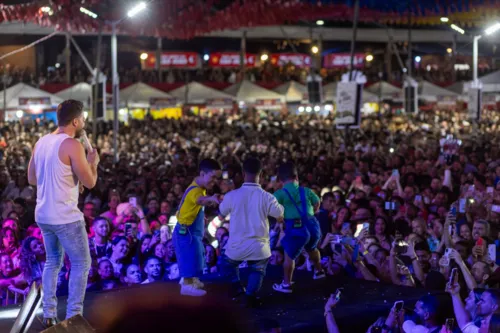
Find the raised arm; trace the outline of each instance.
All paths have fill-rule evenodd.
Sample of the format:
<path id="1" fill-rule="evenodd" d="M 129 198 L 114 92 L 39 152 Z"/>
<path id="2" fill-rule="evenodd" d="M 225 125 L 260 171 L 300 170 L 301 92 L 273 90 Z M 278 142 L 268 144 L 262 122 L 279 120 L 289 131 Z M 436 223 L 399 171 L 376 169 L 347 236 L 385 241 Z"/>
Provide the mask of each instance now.
<path id="1" fill-rule="evenodd" d="M 97 179 L 97 168 L 99 161 L 99 157 L 96 149 L 89 153 L 87 157 L 85 157 L 85 152 L 83 147 L 77 140 L 71 139 L 66 139 L 61 146 L 63 153 L 67 152 L 70 160 L 70 164 L 79 181 L 88 189 L 92 189 L 96 185 Z M 61 151 L 59 155 L 61 158 Z"/>

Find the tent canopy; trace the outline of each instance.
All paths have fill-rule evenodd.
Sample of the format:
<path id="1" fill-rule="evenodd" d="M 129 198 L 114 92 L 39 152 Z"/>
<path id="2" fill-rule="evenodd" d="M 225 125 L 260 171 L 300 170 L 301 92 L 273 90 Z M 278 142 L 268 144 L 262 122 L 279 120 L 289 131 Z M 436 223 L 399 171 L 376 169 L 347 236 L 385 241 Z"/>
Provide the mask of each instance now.
<path id="1" fill-rule="evenodd" d="M 286 102 L 291 103 L 295 102 L 299 102 L 305 99 L 308 93 L 306 86 L 299 83 L 295 81 L 291 81 L 286 83 L 275 88 L 274 92 L 285 96 Z"/>
<path id="2" fill-rule="evenodd" d="M 427 81 L 423 81 L 419 83 L 418 91 L 418 95 L 419 99 L 422 99 L 428 101 L 438 101 L 440 97 L 458 98 L 458 94 L 455 92 L 438 86 L 431 83 Z"/>
<path id="3" fill-rule="evenodd" d="M 173 90 L 168 93 L 179 101 L 185 101 L 186 95 L 186 88 L 188 93 L 187 99 L 188 103 L 193 104 L 204 104 L 209 99 L 229 99 L 233 100 L 235 98 L 229 94 L 220 91 L 206 86 L 197 82 L 192 82 L 188 84 Z"/>
<path id="4" fill-rule="evenodd" d="M 141 82 L 139 82 L 125 88 L 121 90 L 119 97 L 121 102 L 120 104 L 128 107 L 137 108 L 146 108 L 150 106 L 150 98 L 171 98 L 172 96 L 164 92 Z"/>
<path id="5" fill-rule="evenodd" d="M 285 101 L 285 97 L 271 90 L 266 89 L 255 84 L 247 80 L 245 80 L 228 87 L 223 91 L 235 97 L 239 101 L 243 101 L 247 103 L 253 103 L 258 100 L 265 100 L 280 99 L 281 103 Z"/>
<path id="6" fill-rule="evenodd" d="M 324 99 L 322 99 L 326 102 L 333 102 L 336 100 L 337 96 L 337 88 L 338 82 L 332 82 L 323 86 L 323 93 Z M 378 102 L 378 96 L 364 89 L 363 88 L 362 96 L 362 100 L 364 103 L 371 102 Z"/>
<path id="7" fill-rule="evenodd" d="M 57 107 L 57 105 L 63 102 L 63 99 L 57 96 L 23 83 L 19 83 L 6 89 L 6 105 L 7 109 L 16 110 L 20 109 L 25 110 L 33 109 L 35 107 L 38 109 L 49 109 Z M 3 108 L 4 102 L 3 98 L 5 93 L 1 90 L 0 95 L 0 107 Z"/>
<path id="8" fill-rule="evenodd" d="M 380 81 L 370 86 L 365 90 L 376 95 L 377 96 L 381 94 L 382 99 L 387 100 L 398 100 L 402 99 L 403 91 L 402 89 L 395 86 L 385 81 Z"/>
<path id="9" fill-rule="evenodd" d="M 92 98 L 92 87 L 89 83 L 82 82 L 56 93 L 56 97 L 57 96 L 64 100 L 71 99 L 79 101 L 83 103 L 85 107 L 89 108 Z"/>
<path id="10" fill-rule="evenodd" d="M 500 70 L 486 75 L 478 79 L 482 82 L 483 86 L 483 92 L 500 92 Z"/>

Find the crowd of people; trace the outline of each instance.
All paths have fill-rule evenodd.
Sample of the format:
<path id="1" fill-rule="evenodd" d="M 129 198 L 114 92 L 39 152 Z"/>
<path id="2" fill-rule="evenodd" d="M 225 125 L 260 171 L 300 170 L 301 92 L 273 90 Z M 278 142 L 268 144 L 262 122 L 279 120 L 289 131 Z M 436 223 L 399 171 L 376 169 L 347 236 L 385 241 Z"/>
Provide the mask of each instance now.
<path id="1" fill-rule="evenodd" d="M 333 127 L 333 118 L 313 115 L 265 115 L 254 113 L 206 118 L 186 116 L 179 120 L 133 120 L 119 131 L 119 162 L 113 163 L 111 123 L 98 123 L 98 138 L 90 137 L 100 152 L 99 178 L 96 187 L 80 194 L 80 205 L 85 217 L 92 261 L 87 290 L 105 290 L 159 281 L 179 279 L 179 266 L 171 235 L 176 224 L 176 211 L 188 186 L 198 174 L 198 163 L 205 158 L 216 159 L 222 166 L 223 174 L 210 194 L 224 195 L 241 187 L 244 181 L 241 162 L 251 156 L 260 159 L 263 167 L 260 182 L 262 188 L 280 198 L 284 180 L 277 171 L 281 165 L 294 161 L 300 185 L 311 189 L 311 197 L 317 196 L 319 209 L 313 213 L 319 222 L 322 236 L 319 242 L 320 268 L 308 252 L 297 253 L 294 263 L 298 270 L 314 271 L 313 275 L 346 275 L 353 278 L 418 288 L 450 293 L 453 303 L 455 324 L 464 332 L 498 332 L 499 272 L 500 190 L 500 156 L 497 129 L 500 119 L 495 113 L 485 112 L 481 123 L 473 125 L 466 120 L 466 114 L 437 111 L 411 116 L 389 114 L 364 117 L 360 128 L 347 135 Z M 45 261 L 45 253 L 41 233 L 33 218 L 36 189 L 27 184 L 26 169 L 34 145 L 40 137 L 54 130 L 55 124 L 32 124 L 8 123 L 1 126 L 0 150 L 3 157 L 0 163 L 0 183 L 2 226 L 0 233 L 0 286 L 3 304 L 12 303 L 12 295 L 25 295 L 31 283 L 40 281 Z M 440 314 L 442 307 L 433 296 L 425 296 L 416 304 L 414 321 L 403 317 L 404 311 L 394 307 L 390 314 L 369 328 L 369 332 L 394 331 L 400 327 L 406 332 L 426 332 L 451 331 Z M 205 274 L 218 274 L 222 270 L 221 261 L 230 237 L 231 216 L 222 217 L 216 208 L 206 207 L 204 236 Z M 283 241 L 288 228 L 274 218 L 270 218 L 270 265 L 283 266 L 286 258 Z M 66 295 L 71 267 L 66 259 L 57 282 L 59 295 Z M 335 306 L 342 298 L 332 297 L 326 306 L 325 313 L 330 332 L 335 332 Z M 274 289 L 293 294 L 292 280 L 285 280 Z"/>

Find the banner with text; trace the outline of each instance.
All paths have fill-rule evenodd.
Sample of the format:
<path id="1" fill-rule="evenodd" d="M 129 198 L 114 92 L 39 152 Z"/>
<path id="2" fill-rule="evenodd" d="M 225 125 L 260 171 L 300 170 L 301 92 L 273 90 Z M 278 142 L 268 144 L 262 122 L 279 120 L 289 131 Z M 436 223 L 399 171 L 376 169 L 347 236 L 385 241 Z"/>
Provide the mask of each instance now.
<path id="1" fill-rule="evenodd" d="M 328 68 L 341 68 L 350 66 L 351 57 L 349 53 L 339 53 L 335 54 L 329 54 L 324 57 L 323 62 L 323 67 Z M 361 68 L 364 66 L 365 54 L 361 53 L 357 53 L 354 55 L 354 59 L 353 63 L 355 68 Z"/>
<path id="2" fill-rule="evenodd" d="M 200 65 L 200 60 L 199 55 L 195 52 L 163 52 L 161 55 L 160 62 L 161 68 L 198 68 Z M 156 54 L 149 51 L 147 59 L 142 61 L 142 65 L 143 69 L 156 69 Z"/>
<path id="3" fill-rule="evenodd" d="M 168 98 L 150 98 L 150 104 L 151 108 L 167 108 L 176 107 L 177 105 L 177 99 L 175 98 L 170 98 L 166 97 Z"/>
<path id="4" fill-rule="evenodd" d="M 236 52 L 219 52 L 210 54 L 209 64 L 213 67 L 240 67 L 240 53 Z M 245 67 L 255 67 L 257 55 L 247 53 L 245 56 Z"/>
<path id="5" fill-rule="evenodd" d="M 305 54 L 289 53 L 281 53 L 279 54 L 271 54 L 270 59 L 272 64 L 277 66 L 281 66 L 286 65 L 290 63 L 295 66 L 301 68 L 311 67 L 311 57 Z"/>
<path id="6" fill-rule="evenodd" d="M 51 105 L 50 101 L 51 101 L 50 97 L 19 97 L 19 105 Z"/>
<path id="7" fill-rule="evenodd" d="M 338 126 L 355 126 L 359 125 L 359 122 L 361 94 L 362 89 L 358 89 L 358 84 L 355 82 L 340 82 L 337 84 L 336 113 L 335 124 Z M 360 84 L 359 87 L 363 87 Z"/>
<path id="8" fill-rule="evenodd" d="M 281 100 L 279 99 L 257 99 L 255 103 L 255 107 L 258 109 L 263 110 L 279 110 L 283 108 L 283 104 Z"/>

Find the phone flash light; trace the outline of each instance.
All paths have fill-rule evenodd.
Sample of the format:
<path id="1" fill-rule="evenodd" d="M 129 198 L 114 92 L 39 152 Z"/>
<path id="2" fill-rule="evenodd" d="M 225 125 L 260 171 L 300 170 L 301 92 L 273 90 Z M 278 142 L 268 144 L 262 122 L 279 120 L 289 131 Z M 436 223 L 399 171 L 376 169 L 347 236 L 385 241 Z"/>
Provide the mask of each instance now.
<path id="1" fill-rule="evenodd" d="M 394 148 L 391 147 L 389 150 L 389 151 L 391 154 L 394 153 Z"/>

